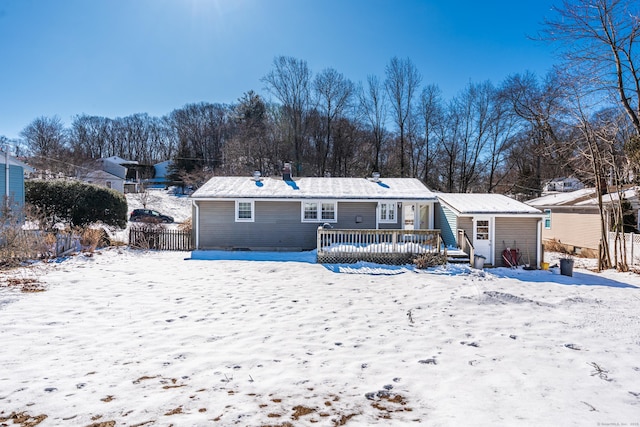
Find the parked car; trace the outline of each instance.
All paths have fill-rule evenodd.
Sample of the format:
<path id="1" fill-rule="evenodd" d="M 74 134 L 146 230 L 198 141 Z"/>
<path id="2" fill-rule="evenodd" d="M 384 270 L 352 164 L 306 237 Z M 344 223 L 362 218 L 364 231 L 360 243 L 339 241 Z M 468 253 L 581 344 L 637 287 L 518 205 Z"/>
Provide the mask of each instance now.
<path id="1" fill-rule="evenodd" d="M 165 223 L 174 223 L 174 218 L 170 216 L 161 214 L 157 211 L 149 209 L 134 209 L 130 214 L 129 220 L 135 222 Z"/>

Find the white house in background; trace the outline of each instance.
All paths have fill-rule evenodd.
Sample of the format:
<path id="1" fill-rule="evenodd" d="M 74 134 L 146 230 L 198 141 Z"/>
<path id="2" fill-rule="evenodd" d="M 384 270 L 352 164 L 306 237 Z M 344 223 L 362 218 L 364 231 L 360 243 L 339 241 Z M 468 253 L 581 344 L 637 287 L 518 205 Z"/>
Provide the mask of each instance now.
<path id="1" fill-rule="evenodd" d="M 97 171 L 92 171 L 83 176 L 82 179 L 85 182 L 113 189 L 124 194 L 125 190 L 125 180 L 117 176 L 101 170 L 95 170 Z"/>
<path id="2" fill-rule="evenodd" d="M 543 194 L 555 192 L 570 192 L 582 189 L 584 188 L 584 184 L 579 180 L 573 177 L 562 177 L 553 179 L 545 183 L 543 187 Z"/>
<path id="3" fill-rule="evenodd" d="M 439 203 L 435 212 L 435 226 L 440 229 L 443 240 L 449 246 L 465 248 L 466 238 L 473 247 L 475 255 L 485 256 L 485 264 L 496 266 L 504 266 L 502 255 L 506 248 L 519 250 L 524 263 L 537 267 L 542 260 L 542 237 L 541 232 L 543 215 L 540 210 L 500 194 L 437 193 Z"/>
<path id="4" fill-rule="evenodd" d="M 137 192 L 140 190 L 141 184 L 145 170 L 151 168 L 151 166 L 140 165 L 137 161 L 127 160 L 117 156 L 98 159 L 95 163 L 95 170 L 89 170 L 79 176 L 82 181 L 108 187 L 124 193 Z"/>

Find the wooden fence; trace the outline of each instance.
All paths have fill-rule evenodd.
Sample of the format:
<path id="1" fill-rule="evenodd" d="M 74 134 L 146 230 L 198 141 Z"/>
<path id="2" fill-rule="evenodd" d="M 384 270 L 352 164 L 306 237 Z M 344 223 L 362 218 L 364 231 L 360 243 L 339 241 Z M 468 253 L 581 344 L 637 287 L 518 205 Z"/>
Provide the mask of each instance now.
<path id="1" fill-rule="evenodd" d="M 68 232 L 46 232 L 38 230 L 19 230 L 7 228 L 0 231 L 0 265 L 12 265 L 29 260 L 48 259 L 59 257 L 67 254 L 80 248 L 80 237 L 76 234 Z"/>
<path id="2" fill-rule="evenodd" d="M 440 230 L 390 230 L 368 229 L 327 229 L 319 227 L 317 233 L 317 262 L 322 263 L 353 263 L 359 261 L 364 261 L 391 264 L 400 264 L 411 263 L 416 256 L 425 253 L 440 253 L 442 245 Z"/>
<path id="3" fill-rule="evenodd" d="M 144 249 L 182 251 L 189 251 L 193 250 L 193 241 L 192 232 L 189 230 L 167 229 L 155 227 L 148 227 L 144 226 L 140 227 L 134 227 L 132 226 L 129 231 L 129 246 L 133 248 Z"/>

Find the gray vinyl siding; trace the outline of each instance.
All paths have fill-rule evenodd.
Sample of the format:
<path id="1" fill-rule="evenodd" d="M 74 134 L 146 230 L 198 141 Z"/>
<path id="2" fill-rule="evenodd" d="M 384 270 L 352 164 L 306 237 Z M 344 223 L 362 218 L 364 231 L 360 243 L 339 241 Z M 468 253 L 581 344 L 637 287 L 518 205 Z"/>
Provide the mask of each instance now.
<path id="1" fill-rule="evenodd" d="M 473 218 L 469 217 L 459 217 L 458 220 L 458 230 L 464 230 L 470 241 L 473 242 Z"/>
<path id="2" fill-rule="evenodd" d="M 537 230 L 539 218 L 525 218 L 497 217 L 495 221 L 494 266 L 504 266 L 502 258 L 502 252 L 506 247 L 519 249 L 522 262 L 533 266 L 537 265 Z"/>
<path id="3" fill-rule="evenodd" d="M 261 250 L 310 250 L 316 248 L 317 238 L 317 229 L 324 222 L 301 222 L 301 201 L 256 201 L 254 205 L 254 222 L 235 222 L 235 201 L 206 201 L 198 202 L 200 207 L 199 226 L 199 249 L 238 249 Z M 362 229 L 375 228 L 377 203 L 373 202 L 354 203 L 338 201 L 337 212 L 338 221 L 330 225 L 335 228 L 357 228 Z"/>
<path id="4" fill-rule="evenodd" d="M 17 207 L 17 209 L 22 209 L 25 197 L 24 190 L 24 177 L 22 167 L 13 165 L 9 165 L 9 197 L 13 205 Z M 3 162 L 0 166 L 0 200 L 3 200 L 6 195 L 6 166 Z M 2 215 L 1 211 L 0 215 Z"/>
<path id="5" fill-rule="evenodd" d="M 440 204 L 436 204 L 434 214 L 435 228 L 441 230 L 441 235 L 443 240 L 447 246 L 457 246 L 457 241 L 456 237 L 458 225 L 458 221 L 454 212 L 447 207 Z"/>

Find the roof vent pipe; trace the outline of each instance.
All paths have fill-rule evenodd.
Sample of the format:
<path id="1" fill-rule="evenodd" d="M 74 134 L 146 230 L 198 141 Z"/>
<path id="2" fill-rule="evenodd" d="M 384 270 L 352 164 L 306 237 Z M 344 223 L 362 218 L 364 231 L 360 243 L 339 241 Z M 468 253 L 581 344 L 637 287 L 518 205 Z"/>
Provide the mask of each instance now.
<path id="1" fill-rule="evenodd" d="M 380 173 L 378 172 L 373 172 L 372 175 L 372 181 L 377 182 L 379 181 L 380 177 Z"/>
<path id="2" fill-rule="evenodd" d="M 256 170 L 256 171 L 253 172 L 253 178 L 251 178 L 255 181 L 257 181 L 261 180 L 261 172 Z"/>
<path id="3" fill-rule="evenodd" d="M 291 164 L 289 163 L 284 163 L 284 165 L 282 171 L 283 180 L 287 181 L 291 181 Z"/>

